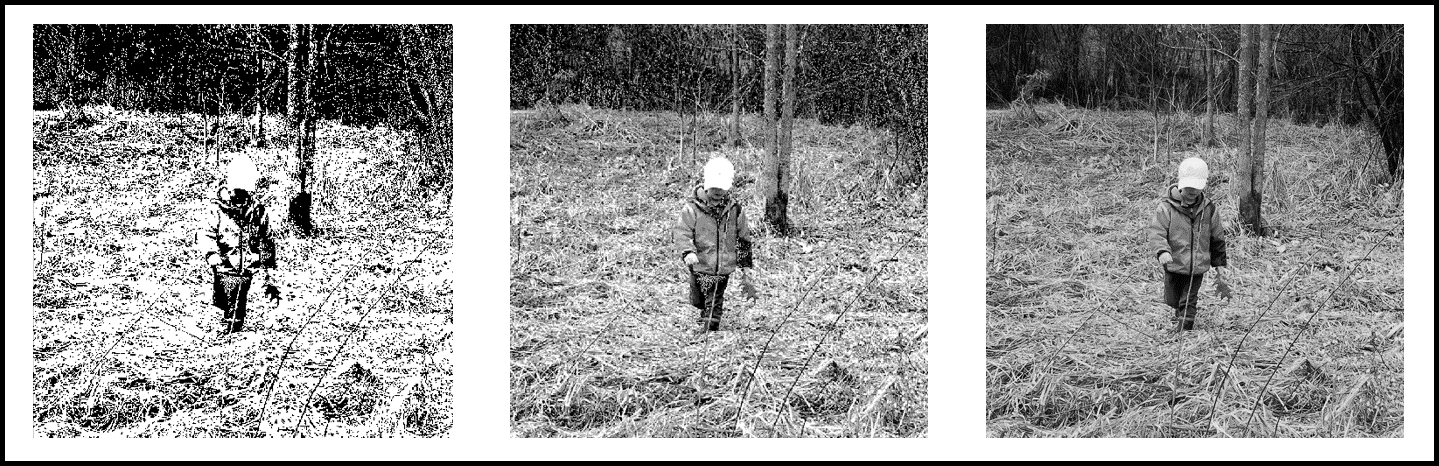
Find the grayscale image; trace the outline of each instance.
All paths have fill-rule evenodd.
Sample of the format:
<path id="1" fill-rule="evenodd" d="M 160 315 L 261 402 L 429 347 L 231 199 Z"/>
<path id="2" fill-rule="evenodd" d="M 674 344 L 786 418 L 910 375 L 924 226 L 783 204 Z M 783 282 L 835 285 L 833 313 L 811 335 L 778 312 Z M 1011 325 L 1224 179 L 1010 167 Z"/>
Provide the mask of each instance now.
<path id="1" fill-rule="evenodd" d="M 36 437 L 448 437 L 453 404 L 452 169 L 452 33 L 450 25 L 209 25 L 67 24 L 34 26 L 33 131 L 33 420 Z"/>
<path id="2" fill-rule="evenodd" d="M 927 225 L 928 161 L 928 32 L 925 25 L 510 25 L 510 424 L 512 437 L 928 437 Z"/>
<path id="3" fill-rule="evenodd" d="M 1404 437 L 1404 25 L 992 25 L 986 29 L 986 237 L 986 417 L 987 437 Z"/>

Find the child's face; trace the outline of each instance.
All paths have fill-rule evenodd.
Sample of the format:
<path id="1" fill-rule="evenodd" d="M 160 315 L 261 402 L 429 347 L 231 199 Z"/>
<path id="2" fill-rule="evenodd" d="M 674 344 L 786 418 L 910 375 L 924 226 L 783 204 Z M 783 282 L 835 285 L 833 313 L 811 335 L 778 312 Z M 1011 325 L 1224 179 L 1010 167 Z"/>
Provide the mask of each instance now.
<path id="1" fill-rule="evenodd" d="M 249 201 L 250 197 L 250 193 L 245 189 L 222 189 L 218 195 L 219 199 L 226 204 L 235 205 L 243 204 Z"/>
<path id="2" fill-rule="evenodd" d="M 722 206 L 729 200 L 729 191 L 717 188 L 710 188 L 706 190 L 707 201 L 710 207 L 717 207 Z"/>
<path id="3" fill-rule="evenodd" d="M 1199 189 L 1192 187 L 1186 187 L 1181 189 L 1181 196 L 1182 200 L 1186 203 L 1191 203 L 1195 201 L 1199 196 L 1202 191 Z"/>

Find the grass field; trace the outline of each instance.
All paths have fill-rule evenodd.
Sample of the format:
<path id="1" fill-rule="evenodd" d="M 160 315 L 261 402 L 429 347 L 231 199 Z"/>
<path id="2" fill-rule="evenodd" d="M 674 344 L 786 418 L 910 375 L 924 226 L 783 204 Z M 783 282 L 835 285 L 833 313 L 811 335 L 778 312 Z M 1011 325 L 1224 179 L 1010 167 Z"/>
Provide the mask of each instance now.
<path id="1" fill-rule="evenodd" d="M 1264 184 L 1264 217 L 1279 233 L 1262 238 L 1236 231 L 1235 159 L 1233 138 L 1216 148 L 1198 147 L 1199 115 L 1165 117 L 1157 130 L 1148 112 L 1099 112 L 1046 105 L 1038 108 L 1045 124 L 1024 124 L 1009 110 L 988 110 L 986 141 L 987 171 L 987 432 L 990 437 L 1402 437 L 1404 432 L 1403 183 L 1384 175 L 1377 140 L 1356 128 L 1296 126 L 1283 119 L 1270 119 L 1268 130 L 1269 181 Z M 1230 264 L 1224 277 L 1236 290 L 1229 301 L 1214 293 L 1214 271 L 1206 275 L 1196 331 L 1170 334 L 1169 308 L 1161 302 L 1161 271 L 1144 246 L 1143 228 L 1162 189 L 1175 180 L 1178 162 L 1189 155 L 1205 158 L 1211 170 L 1209 194 L 1230 226 Z M 1222 116 L 1215 131 L 1224 134 L 1232 123 Z"/>
<path id="2" fill-rule="evenodd" d="M 752 186 L 739 181 L 735 193 L 757 234 L 756 270 L 750 271 L 760 294 L 745 300 L 732 280 L 721 333 L 696 334 L 698 311 L 688 306 L 682 264 L 670 245 L 670 228 L 689 190 L 699 182 L 702 164 L 711 155 L 722 154 L 734 161 L 741 180 L 754 180 L 759 166 L 758 150 L 722 148 L 727 116 L 615 111 L 569 106 L 511 112 L 510 387 L 511 436 L 521 437 L 922 437 L 927 435 L 927 229 L 926 186 L 905 183 L 920 178 L 893 168 L 890 140 L 879 130 L 822 126 L 806 119 L 796 122 L 790 213 L 799 233 L 778 238 L 760 224 L 762 208 Z M 744 135 L 758 135 L 757 121 L 744 120 Z"/>
<path id="3" fill-rule="evenodd" d="M 35 112 L 33 182 L 33 419 L 36 436 L 85 437 L 447 436 L 452 421 L 452 289 L 449 253 L 453 239 L 447 195 L 414 196 L 413 158 L 404 153 L 404 134 L 323 124 L 319 132 L 315 216 L 321 235 L 304 239 L 280 227 L 279 267 L 270 277 L 283 294 L 278 302 L 266 298 L 259 275 L 251 286 L 244 332 L 221 334 L 221 311 L 210 304 L 211 278 L 195 233 L 214 223 L 216 211 L 210 201 L 222 178 L 213 155 L 204 151 L 207 121 L 196 115 L 152 114 L 93 108 L 80 112 Z M 265 174 L 285 180 L 282 149 L 243 149 L 227 145 L 220 155 L 222 168 L 236 150 L 247 150 Z M 274 222 L 283 224 L 291 185 L 283 180 L 266 199 Z M 280 121 L 267 121 L 270 135 L 279 131 Z"/>

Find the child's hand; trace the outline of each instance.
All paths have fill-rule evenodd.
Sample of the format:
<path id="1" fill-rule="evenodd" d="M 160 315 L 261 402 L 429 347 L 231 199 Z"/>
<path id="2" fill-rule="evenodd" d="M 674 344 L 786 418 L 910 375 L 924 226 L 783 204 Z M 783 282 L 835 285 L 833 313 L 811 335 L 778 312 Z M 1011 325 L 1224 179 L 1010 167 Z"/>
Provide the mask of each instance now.
<path id="1" fill-rule="evenodd" d="M 1226 281 L 1220 276 L 1217 282 L 1216 289 L 1218 293 L 1223 299 L 1228 300 L 1232 300 L 1232 289 Z"/>
<path id="2" fill-rule="evenodd" d="M 741 287 L 742 295 L 750 299 L 757 299 L 757 290 L 750 280 L 749 273 L 745 272 L 742 276 Z"/>
<path id="3" fill-rule="evenodd" d="M 698 256 L 694 253 L 687 253 L 684 257 L 684 261 L 687 266 L 692 266 L 698 262 Z"/>
<path id="4" fill-rule="evenodd" d="M 1166 265 L 1172 262 L 1172 257 L 1170 253 L 1164 251 L 1159 257 L 1159 261 L 1161 265 Z"/>

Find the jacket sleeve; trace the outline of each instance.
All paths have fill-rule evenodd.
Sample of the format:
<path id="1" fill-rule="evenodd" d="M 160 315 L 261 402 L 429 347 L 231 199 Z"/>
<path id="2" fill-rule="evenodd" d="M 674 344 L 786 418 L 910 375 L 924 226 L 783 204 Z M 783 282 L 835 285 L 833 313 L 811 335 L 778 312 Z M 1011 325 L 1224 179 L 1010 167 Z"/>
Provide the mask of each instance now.
<path id="1" fill-rule="evenodd" d="M 748 224 L 747 218 L 741 209 L 737 208 L 736 214 L 738 226 L 737 231 L 737 266 L 742 267 L 749 268 L 753 267 L 754 245 Z"/>
<path id="2" fill-rule="evenodd" d="M 262 203 L 255 203 L 254 214 L 254 240 L 256 244 L 256 252 L 263 268 L 276 268 L 277 244 L 272 234 L 270 216 Z"/>
<path id="3" fill-rule="evenodd" d="M 234 263 L 230 259 L 231 255 L 240 252 L 236 249 L 240 246 L 238 228 L 230 217 L 223 215 L 219 215 L 215 223 L 207 225 L 197 239 L 200 241 L 198 245 L 203 254 L 216 253 L 224 260 L 227 266 Z"/>
<path id="4" fill-rule="evenodd" d="M 1147 244 L 1152 253 L 1152 259 L 1157 259 L 1162 253 L 1171 252 L 1168 239 L 1168 229 L 1170 209 L 1160 201 L 1154 214 L 1146 228 Z"/>
<path id="5" fill-rule="evenodd" d="M 267 238 L 270 237 L 270 217 L 263 203 L 256 202 L 251 205 L 250 218 L 255 230 L 254 234 L 259 237 Z"/>
<path id="6" fill-rule="evenodd" d="M 689 205 L 685 205 L 681 210 L 675 224 L 672 228 L 672 233 L 675 251 L 678 253 L 681 259 L 687 254 L 694 251 L 694 244 L 693 240 L 695 219 L 693 210 Z"/>
<path id="7" fill-rule="evenodd" d="M 1217 216 L 1217 207 L 1211 210 L 1210 254 L 1211 260 L 1211 265 L 1215 267 L 1227 266 L 1227 244 L 1222 223 Z"/>

